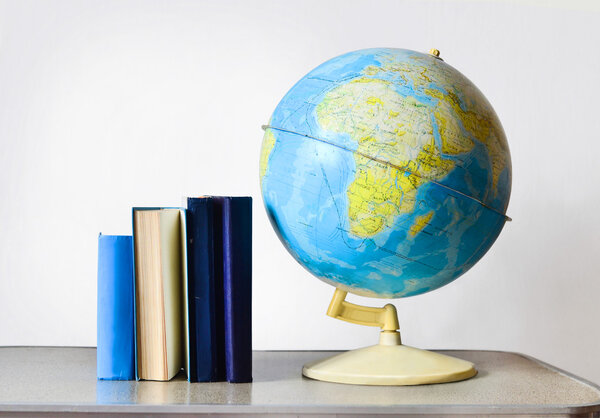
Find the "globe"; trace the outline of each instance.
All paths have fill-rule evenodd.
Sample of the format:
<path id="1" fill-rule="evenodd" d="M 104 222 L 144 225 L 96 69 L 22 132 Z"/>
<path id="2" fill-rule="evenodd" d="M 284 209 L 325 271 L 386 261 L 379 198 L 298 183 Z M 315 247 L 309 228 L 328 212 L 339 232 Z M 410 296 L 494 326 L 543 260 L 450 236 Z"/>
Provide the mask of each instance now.
<path id="1" fill-rule="evenodd" d="M 504 131 L 493 108 L 476 86 L 457 70 L 443 61 L 435 49 L 430 54 L 401 49 L 377 48 L 351 52 L 332 59 L 315 68 L 294 85 L 277 106 L 265 130 L 260 157 L 260 178 L 263 201 L 270 220 L 281 241 L 296 260 L 315 276 L 339 289 L 360 295 L 384 298 L 399 298 L 421 294 L 448 284 L 470 269 L 490 249 L 508 219 L 506 213 L 511 187 L 511 158 Z"/>

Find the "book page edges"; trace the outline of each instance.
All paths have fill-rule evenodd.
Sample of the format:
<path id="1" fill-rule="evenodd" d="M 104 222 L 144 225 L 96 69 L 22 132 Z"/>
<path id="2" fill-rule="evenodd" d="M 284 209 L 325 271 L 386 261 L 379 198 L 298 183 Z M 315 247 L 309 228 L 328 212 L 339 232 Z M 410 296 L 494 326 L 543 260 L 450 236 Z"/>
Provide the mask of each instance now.
<path id="1" fill-rule="evenodd" d="M 181 211 L 177 209 L 163 209 L 160 214 L 161 218 L 160 226 L 161 230 L 161 251 L 164 301 L 165 341 L 167 364 L 168 380 L 172 379 L 182 367 L 184 362 L 184 344 L 185 335 L 182 328 L 183 321 L 181 296 L 183 292 L 183 268 L 181 260 L 183 255 L 181 237 Z"/>
<path id="2" fill-rule="evenodd" d="M 134 228 L 135 291 L 136 341 L 136 373 L 138 379 L 163 380 L 167 378 L 166 359 L 164 348 L 165 335 L 164 310 L 165 309 L 162 279 L 161 234 L 161 224 L 159 214 L 155 212 L 133 211 Z"/>

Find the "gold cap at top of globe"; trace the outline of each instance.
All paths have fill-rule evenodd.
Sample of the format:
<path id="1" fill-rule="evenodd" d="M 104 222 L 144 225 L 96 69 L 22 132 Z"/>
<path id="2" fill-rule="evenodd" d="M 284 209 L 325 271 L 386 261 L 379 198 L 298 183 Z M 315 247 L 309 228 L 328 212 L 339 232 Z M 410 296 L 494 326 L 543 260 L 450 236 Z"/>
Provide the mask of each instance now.
<path id="1" fill-rule="evenodd" d="M 433 48 L 429 50 L 429 54 L 438 59 L 443 60 L 440 56 L 440 51 L 437 49 Z"/>

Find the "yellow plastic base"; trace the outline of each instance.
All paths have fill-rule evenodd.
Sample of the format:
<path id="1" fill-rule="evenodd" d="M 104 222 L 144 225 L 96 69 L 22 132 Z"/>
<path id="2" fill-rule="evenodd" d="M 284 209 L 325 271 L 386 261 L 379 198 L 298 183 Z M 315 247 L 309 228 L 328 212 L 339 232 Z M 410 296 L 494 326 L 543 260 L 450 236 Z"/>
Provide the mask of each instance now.
<path id="1" fill-rule="evenodd" d="M 380 344 L 346 352 L 321 360 L 306 364 L 303 368 L 303 375 L 310 378 L 323 381 L 351 384 L 376 385 L 416 385 L 451 382 L 464 380 L 476 375 L 477 371 L 472 363 L 464 360 L 425 350 L 418 349 L 400 344 L 400 336 L 398 332 L 384 332 L 381 333 Z"/>

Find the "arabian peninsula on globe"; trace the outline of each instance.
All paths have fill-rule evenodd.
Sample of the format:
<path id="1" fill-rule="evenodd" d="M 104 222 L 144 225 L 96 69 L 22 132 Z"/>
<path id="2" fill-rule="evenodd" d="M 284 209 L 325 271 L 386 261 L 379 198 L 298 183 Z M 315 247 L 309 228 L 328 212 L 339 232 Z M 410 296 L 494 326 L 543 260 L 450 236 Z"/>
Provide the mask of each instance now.
<path id="1" fill-rule="evenodd" d="M 437 56 L 403 49 L 376 48 L 356 51 L 329 60 L 306 75 L 281 100 L 265 129 L 260 161 L 260 178 L 264 203 L 273 226 L 287 249 L 303 266 L 320 279 L 340 289 L 360 295 L 385 298 L 399 298 L 428 292 L 449 283 L 471 268 L 489 249 L 504 226 L 511 187 L 511 159 L 504 131 L 491 105 L 472 82 Z"/>

